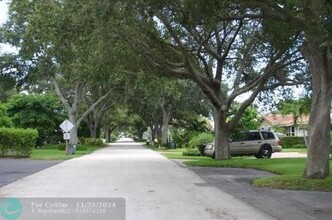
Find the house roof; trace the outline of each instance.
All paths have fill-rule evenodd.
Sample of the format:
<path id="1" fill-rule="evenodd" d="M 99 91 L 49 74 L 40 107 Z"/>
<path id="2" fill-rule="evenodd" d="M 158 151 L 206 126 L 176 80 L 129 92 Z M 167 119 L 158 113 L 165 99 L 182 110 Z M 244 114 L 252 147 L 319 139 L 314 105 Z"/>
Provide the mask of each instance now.
<path id="1" fill-rule="evenodd" d="M 294 119 L 293 115 L 289 114 L 290 115 L 273 114 L 269 114 L 262 117 L 270 124 L 273 125 L 281 125 L 286 126 L 293 125 L 294 123 Z M 309 116 L 307 115 L 305 116 L 301 116 L 303 117 L 298 118 L 298 124 L 307 124 L 309 121 Z"/>

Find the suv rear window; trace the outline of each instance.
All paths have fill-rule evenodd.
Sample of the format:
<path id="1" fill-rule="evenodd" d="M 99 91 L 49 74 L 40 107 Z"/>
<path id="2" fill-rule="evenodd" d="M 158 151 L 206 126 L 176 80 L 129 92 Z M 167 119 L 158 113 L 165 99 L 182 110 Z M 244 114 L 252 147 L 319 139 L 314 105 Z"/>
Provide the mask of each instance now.
<path id="1" fill-rule="evenodd" d="M 261 140 L 261 137 L 259 132 L 249 132 L 248 135 L 248 141 L 255 140 Z"/>
<path id="2" fill-rule="evenodd" d="M 261 132 L 264 139 L 267 140 L 275 139 L 275 137 L 273 133 L 272 132 L 268 132 L 262 131 L 264 132 Z"/>

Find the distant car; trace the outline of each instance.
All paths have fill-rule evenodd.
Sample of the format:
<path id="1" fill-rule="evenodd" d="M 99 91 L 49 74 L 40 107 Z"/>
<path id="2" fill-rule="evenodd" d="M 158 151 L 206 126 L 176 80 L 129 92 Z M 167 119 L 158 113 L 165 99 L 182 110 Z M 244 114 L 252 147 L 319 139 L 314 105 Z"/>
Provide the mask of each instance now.
<path id="1" fill-rule="evenodd" d="M 280 141 L 277 135 L 272 132 L 268 131 L 249 131 L 247 132 L 241 132 L 237 137 L 230 141 L 230 152 L 232 156 L 254 156 L 258 158 L 270 158 L 273 153 L 282 151 L 282 148 L 279 143 Z M 205 156 L 215 157 L 215 152 L 214 143 L 209 143 L 203 148 L 203 152 Z"/>

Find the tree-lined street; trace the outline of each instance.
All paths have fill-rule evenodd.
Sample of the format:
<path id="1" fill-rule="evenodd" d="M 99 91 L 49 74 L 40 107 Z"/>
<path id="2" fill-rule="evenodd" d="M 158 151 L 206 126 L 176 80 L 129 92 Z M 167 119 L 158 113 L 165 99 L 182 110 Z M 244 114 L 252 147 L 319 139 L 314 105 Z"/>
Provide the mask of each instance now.
<path id="1" fill-rule="evenodd" d="M 161 139 L 163 144 L 167 142 L 170 123 L 178 123 L 182 118 L 174 111 L 177 101 L 183 100 L 182 82 L 192 83 L 192 87 L 199 88 L 210 103 L 209 117 L 214 119 L 214 135 L 216 150 L 216 160 L 226 160 L 231 158 L 228 140 L 229 134 L 235 130 L 248 108 L 257 100 L 263 108 L 274 106 L 275 98 L 294 99 L 291 89 L 296 85 L 306 89 L 301 96 L 309 96 L 312 100 L 308 130 L 308 157 L 304 173 L 307 179 L 323 179 L 329 176 L 329 160 L 331 121 L 331 22 L 332 3 L 328 1 L 262 1 L 249 0 L 209 2 L 194 0 L 177 2 L 159 1 L 91 1 L 11 0 L 9 4 L 8 20 L 0 29 L 0 42 L 11 45 L 17 49 L 17 53 L 4 53 L 0 55 L 1 78 L 4 102 L 13 94 L 22 92 L 35 93 L 54 92 L 62 104 L 68 118 L 74 126 L 70 133 L 70 144 L 78 144 L 79 129 L 86 124 L 92 137 L 96 136 L 102 126 L 106 137 L 114 127 L 120 127 L 117 116 L 108 117 L 112 114 L 123 113 L 128 114 L 133 104 L 138 110 L 149 109 L 134 115 L 131 126 L 135 127 L 137 135 L 141 136 L 145 128 L 150 127 L 153 138 Z M 153 90 L 154 85 L 147 84 L 156 80 L 158 86 Z M 241 96 L 246 97 L 241 103 L 235 100 Z M 203 102 L 201 98 L 194 102 Z M 199 116 L 203 112 L 194 112 Z M 106 116 L 110 120 L 101 120 Z"/>
<path id="2" fill-rule="evenodd" d="M 126 137 L 144 142 L 153 149 L 167 151 L 171 158 L 200 158 L 192 162 L 202 166 L 224 166 L 251 167 L 259 169 L 264 165 L 270 165 L 268 170 L 281 175 L 256 181 L 273 183 L 265 186 L 290 190 L 295 185 L 303 187 L 296 189 L 331 191 L 332 83 L 332 2 L 324 0 L 311 1 L 233 0 L 206 1 L 198 0 L 166 1 L 143 0 L 60 0 L 8 0 L 8 19 L 0 27 L 0 43 L 14 47 L 13 51 L 0 51 L 0 157 L 8 157 L 0 161 L 0 187 L 0 197 L 82 197 L 89 198 L 122 197 L 126 199 L 128 219 L 171 219 L 200 219 L 330 219 L 332 215 L 332 193 L 280 191 L 254 188 L 250 183 L 256 176 L 272 174 L 252 170 L 209 168 L 190 168 L 177 161 L 170 161 L 153 151 L 126 139 L 101 149 L 107 143 Z M 285 150 L 300 149 L 302 159 L 290 159 L 297 154 L 275 153 L 270 161 L 246 158 L 232 159 L 230 147 L 234 135 L 257 129 L 281 132 L 270 137 L 258 137 L 256 156 L 265 150 L 272 151 L 271 145 L 260 140 L 273 140 Z M 262 121 L 266 112 L 293 117 L 292 123 Z M 70 159 L 84 154 L 89 155 L 62 162 L 36 162 L 26 159 L 17 162 L 9 157 L 25 157 L 44 159 Z M 214 141 L 214 159 L 203 157 L 203 147 Z M 64 121 L 71 126 L 58 126 Z M 280 161 L 273 158 L 290 157 Z M 251 141 L 249 136 L 240 141 Z M 57 165 L 36 173 L 53 164 Z M 302 134 L 294 132 L 300 128 Z M 304 137 L 282 137 L 297 135 Z M 304 116 L 309 122 L 301 121 Z"/>
<path id="3" fill-rule="evenodd" d="M 190 220 L 201 219 L 293 219 L 329 219 L 332 212 L 331 193 L 273 190 L 256 188 L 250 185 L 250 180 L 262 176 L 273 175 L 267 172 L 251 170 L 215 168 L 189 168 L 179 163 L 168 160 L 159 154 L 127 139 L 125 142 L 119 142 L 89 155 L 76 159 L 69 160 L 0 188 L 0 197 L 57 198 L 95 198 L 120 197 L 126 199 L 126 219 L 186 219 Z"/>

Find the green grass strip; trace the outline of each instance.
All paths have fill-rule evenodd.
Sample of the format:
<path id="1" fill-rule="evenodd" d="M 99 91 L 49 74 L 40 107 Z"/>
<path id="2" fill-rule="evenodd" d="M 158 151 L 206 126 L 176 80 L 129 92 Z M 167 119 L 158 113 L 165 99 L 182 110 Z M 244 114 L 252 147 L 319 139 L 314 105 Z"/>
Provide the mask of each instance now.
<path id="1" fill-rule="evenodd" d="M 268 171 L 277 175 L 274 175 L 253 180 L 253 186 L 277 189 L 297 190 L 316 191 L 332 191 L 332 175 L 331 175 L 324 179 L 309 179 L 303 178 L 304 168 L 305 168 L 306 158 L 286 158 L 264 159 L 257 159 L 254 157 L 234 157 L 229 160 L 216 160 L 206 157 L 193 157 L 183 156 L 181 153 L 187 149 L 179 148 L 181 149 L 156 150 L 169 159 L 178 159 L 189 160 L 184 162 L 187 166 L 210 167 L 222 167 L 245 168 L 250 168 L 267 171 Z M 305 153 L 306 149 L 287 149 L 287 152 L 292 152 Z M 332 172 L 332 160 L 330 160 L 330 169 Z"/>

